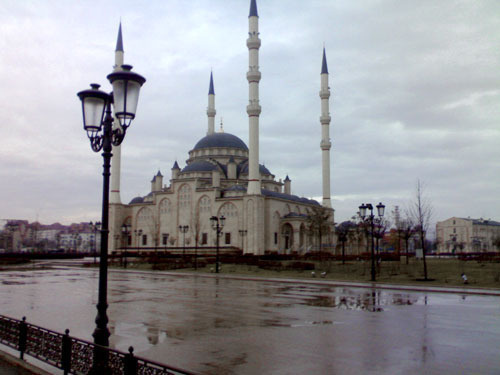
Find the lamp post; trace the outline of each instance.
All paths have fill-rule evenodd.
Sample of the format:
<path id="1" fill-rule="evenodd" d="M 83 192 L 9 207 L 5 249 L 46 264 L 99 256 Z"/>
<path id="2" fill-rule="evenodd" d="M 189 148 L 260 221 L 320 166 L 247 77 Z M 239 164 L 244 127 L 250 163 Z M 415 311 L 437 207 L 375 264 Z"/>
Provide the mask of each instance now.
<path id="1" fill-rule="evenodd" d="M 216 273 L 219 273 L 219 238 L 222 232 L 225 222 L 225 218 L 224 216 L 218 217 L 213 215 L 210 219 L 212 227 L 216 232 Z"/>
<path id="2" fill-rule="evenodd" d="M 366 204 L 362 203 L 359 207 L 359 214 L 362 220 L 369 223 L 371 227 L 371 281 L 376 281 L 375 261 L 374 254 L 374 221 L 375 217 L 373 213 L 373 205 L 370 203 Z M 379 219 L 383 218 L 385 207 L 381 202 L 376 206 Z M 370 214 L 368 216 L 366 215 L 367 209 L 370 210 Z"/>
<path id="3" fill-rule="evenodd" d="M 97 242 L 96 232 L 100 230 L 101 228 L 101 222 L 97 221 L 94 225 L 91 221 L 90 224 L 91 228 L 93 232 L 93 250 L 94 260 L 94 264 L 96 264 Z"/>
<path id="4" fill-rule="evenodd" d="M 181 226 L 183 225 L 179 225 L 179 227 L 178 227 L 181 233 L 183 233 L 183 259 L 185 256 L 185 235 L 189 229 L 189 226 L 187 225 Z"/>
<path id="5" fill-rule="evenodd" d="M 241 237 L 241 248 L 243 252 L 243 239 L 247 234 L 247 230 L 239 230 L 239 233 Z"/>
<path id="6" fill-rule="evenodd" d="M 123 235 L 127 240 L 128 242 L 128 237 L 130 233 L 131 227 L 131 225 L 130 224 L 126 224 L 124 223 L 121 228 L 122 233 Z M 127 245 L 125 251 L 124 268 L 128 267 L 127 266 Z"/>
<path id="7" fill-rule="evenodd" d="M 113 86 L 113 92 L 109 93 L 99 90 L 99 84 L 91 84 L 91 89 L 83 90 L 77 94 L 82 103 L 83 125 L 89 139 L 93 152 L 103 151 L 103 186 L 101 243 L 99 269 L 99 284 L 96 323 L 96 327 L 93 335 L 95 344 L 93 364 L 90 374 L 110 374 L 111 370 L 108 364 L 108 352 L 101 347 L 108 347 L 110 333 L 107 327 L 108 319 L 106 312 L 107 308 L 107 289 L 108 235 L 109 185 L 112 147 L 121 145 L 127 130 L 135 116 L 140 90 L 145 81 L 145 78 L 131 71 L 132 67 L 128 65 L 122 65 L 121 69 L 109 74 L 107 78 Z M 119 123 L 113 128 L 112 104 L 114 111 L 114 115 Z"/>

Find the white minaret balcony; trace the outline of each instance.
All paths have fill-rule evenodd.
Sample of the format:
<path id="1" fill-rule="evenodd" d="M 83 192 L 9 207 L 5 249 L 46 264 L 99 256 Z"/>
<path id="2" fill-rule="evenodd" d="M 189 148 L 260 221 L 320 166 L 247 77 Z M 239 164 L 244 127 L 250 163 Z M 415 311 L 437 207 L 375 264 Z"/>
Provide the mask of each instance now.
<path id="1" fill-rule="evenodd" d="M 324 90 L 321 90 L 319 93 L 320 98 L 323 99 L 329 99 L 330 95 L 330 90 L 328 89 Z"/>
<path id="2" fill-rule="evenodd" d="M 322 140 L 320 143 L 320 148 L 323 150 L 330 150 L 331 148 L 331 141 L 327 140 Z"/>
<path id="3" fill-rule="evenodd" d="M 320 123 L 323 125 L 329 125 L 331 121 L 331 116 L 327 115 L 324 115 L 320 116 Z"/>
<path id="4" fill-rule="evenodd" d="M 250 116 L 259 116 L 261 112 L 261 107 L 258 100 L 254 100 L 250 102 L 250 103 L 247 107 L 247 114 Z"/>
<path id="5" fill-rule="evenodd" d="M 207 110 L 207 116 L 210 117 L 214 117 L 216 114 L 216 110 L 213 108 L 208 107 Z"/>
<path id="6" fill-rule="evenodd" d="M 247 45 L 248 49 L 259 49 L 261 45 L 261 41 L 259 37 L 258 38 L 258 34 L 254 33 L 255 34 L 250 34 L 250 36 L 247 40 Z"/>
<path id="7" fill-rule="evenodd" d="M 261 79 L 261 74 L 257 67 L 250 67 L 250 69 L 247 73 L 247 80 L 250 82 L 259 82 Z"/>

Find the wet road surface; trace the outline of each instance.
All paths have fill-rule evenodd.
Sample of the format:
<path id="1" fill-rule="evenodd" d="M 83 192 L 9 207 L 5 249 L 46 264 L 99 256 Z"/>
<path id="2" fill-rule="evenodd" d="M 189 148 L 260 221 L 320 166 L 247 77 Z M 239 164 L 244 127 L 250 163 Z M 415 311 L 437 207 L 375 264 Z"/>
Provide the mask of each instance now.
<path id="1" fill-rule="evenodd" d="M 249 281 L 151 273 L 113 272 L 109 274 L 108 313 L 110 320 L 111 346 L 124 351 L 132 344 L 137 355 L 208 374 L 450 374 L 464 373 L 484 374 L 500 374 L 500 297 L 433 293 L 426 293 L 257 281 Z M 92 341 L 97 298 L 97 270 L 77 269 L 35 270 L 0 271 L 0 314 L 20 319 L 23 315 L 31 323 L 61 332 L 68 327 L 74 336 Z"/>

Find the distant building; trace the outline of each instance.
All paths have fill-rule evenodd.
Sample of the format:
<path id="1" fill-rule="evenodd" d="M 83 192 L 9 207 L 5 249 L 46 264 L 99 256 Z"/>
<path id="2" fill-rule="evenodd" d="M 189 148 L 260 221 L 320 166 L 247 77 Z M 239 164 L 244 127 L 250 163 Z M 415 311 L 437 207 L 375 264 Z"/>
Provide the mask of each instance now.
<path id="1" fill-rule="evenodd" d="M 436 223 L 437 249 L 439 253 L 483 252 L 499 251 L 500 231 L 500 223 L 492 220 L 452 217 L 452 218 Z"/>
<path id="2" fill-rule="evenodd" d="M 92 253 L 100 248 L 100 232 L 96 230 L 87 222 L 72 224 L 68 226 L 58 223 L 47 225 L 42 224 L 38 222 L 30 223 L 25 220 L 3 220 L 0 223 L 0 251 L 6 252 L 33 251 L 44 251 L 61 250 Z"/>

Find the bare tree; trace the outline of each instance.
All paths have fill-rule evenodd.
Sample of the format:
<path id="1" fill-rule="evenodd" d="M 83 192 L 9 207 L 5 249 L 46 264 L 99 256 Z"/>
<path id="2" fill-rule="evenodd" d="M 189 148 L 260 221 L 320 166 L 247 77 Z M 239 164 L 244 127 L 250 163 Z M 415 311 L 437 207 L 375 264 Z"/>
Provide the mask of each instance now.
<path id="1" fill-rule="evenodd" d="M 148 231 L 151 235 L 155 249 L 156 252 L 158 245 L 159 247 L 160 229 L 160 221 L 158 216 L 151 210 L 151 215 L 148 221 L 146 222 Z"/>
<path id="2" fill-rule="evenodd" d="M 356 225 L 354 222 L 350 221 L 345 221 L 338 225 L 337 224 L 336 231 L 337 237 L 339 242 L 341 242 L 342 250 L 342 264 L 345 264 L 345 244 L 352 235 L 353 231 L 356 229 Z"/>
<path id="3" fill-rule="evenodd" d="M 424 280 L 428 281 L 428 276 L 426 260 L 426 245 L 425 236 L 429 228 L 433 213 L 433 208 L 429 198 L 425 194 L 425 189 L 419 178 L 416 184 L 415 196 L 414 199 L 411 203 L 409 209 L 410 216 L 415 222 L 417 232 L 419 236 L 422 248 L 424 271 Z"/>
<path id="4" fill-rule="evenodd" d="M 409 262 L 408 258 L 409 242 L 410 238 L 415 234 L 415 227 L 413 221 L 411 217 L 407 215 L 407 217 L 399 223 L 399 225 L 397 229 L 398 231 L 398 236 L 404 240 L 405 242 L 405 246 L 406 264 L 410 263 Z"/>
<path id="5" fill-rule="evenodd" d="M 329 234 L 332 224 L 332 210 L 326 208 L 322 206 L 312 206 L 311 210 L 307 209 L 307 225 L 309 233 L 314 236 L 317 236 L 319 243 L 319 251 L 322 252 L 322 238 L 324 234 Z"/>
<path id="6" fill-rule="evenodd" d="M 197 269 L 197 252 L 200 239 L 201 229 L 200 213 L 200 209 L 199 204 L 196 204 L 196 206 L 193 215 L 191 219 L 191 226 L 193 229 L 194 236 L 195 256 L 194 263 L 195 267 L 193 268 Z"/>

